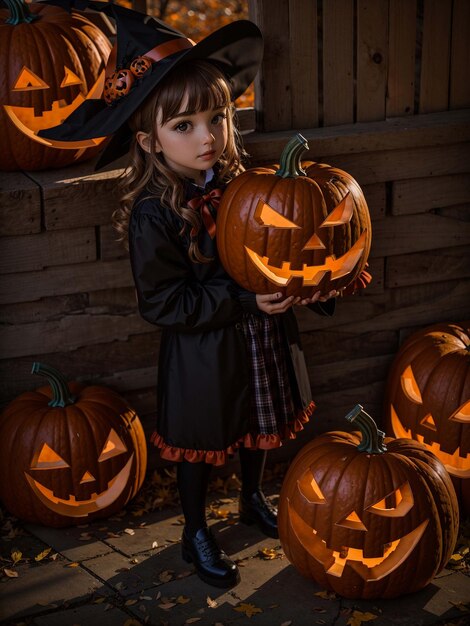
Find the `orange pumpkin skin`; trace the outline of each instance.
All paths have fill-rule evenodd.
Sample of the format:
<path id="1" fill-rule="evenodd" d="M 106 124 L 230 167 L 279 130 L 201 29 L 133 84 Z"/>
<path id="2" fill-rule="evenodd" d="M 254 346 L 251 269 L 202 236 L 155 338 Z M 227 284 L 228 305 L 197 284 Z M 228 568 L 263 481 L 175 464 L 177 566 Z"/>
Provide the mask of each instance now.
<path id="1" fill-rule="evenodd" d="M 69 13 L 63 9 L 55 6 L 37 3 L 28 5 L 29 11 L 39 18 L 30 23 L 6 24 L 11 12 L 7 9 L 0 9 L 0 57 L 2 64 L 0 75 L 0 135 L 2 139 L 2 149 L 0 153 L 0 169 L 10 171 L 22 169 L 33 170 L 61 167 L 88 159 L 96 155 L 101 146 L 101 139 L 66 144 L 74 148 L 61 147 L 66 143 L 54 142 L 38 138 L 35 134 L 40 130 L 58 125 L 87 97 L 100 97 L 104 80 L 104 68 L 111 49 L 110 42 L 102 31 L 85 17 L 75 12 Z M 58 147 L 49 147 L 48 141 Z"/>
<path id="2" fill-rule="evenodd" d="M 361 189 L 353 177 L 343 171 L 325 164 L 297 161 L 298 171 L 303 167 L 307 175 L 290 175 L 282 178 L 279 174 L 279 166 L 258 167 L 247 170 L 229 183 L 222 197 L 217 216 L 217 242 L 220 258 L 226 270 L 236 282 L 248 290 L 257 293 L 273 293 L 280 291 L 285 295 L 310 297 L 318 290 L 324 295 L 334 288 L 338 290 L 354 282 L 365 268 L 371 244 L 371 223 L 367 204 Z M 349 215 L 335 219 L 334 208 L 340 213 L 342 200 L 348 203 Z M 278 225 L 264 219 L 260 202 L 268 206 L 269 217 L 274 217 Z M 285 275 L 272 276 L 278 272 Z M 280 220 L 275 214 L 282 216 Z"/>
<path id="3" fill-rule="evenodd" d="M 423 588 L 445 565 L 452 553 L 458 533 L 458 508 L 455 493 L 449 476 L 438 459 L 419 443 L 402 439 L 385 441 L 389 450 L 380 454 L 361 452 L 356 447 L 360 440 L 358 433 L 330 432 L 316 438 L 302 449 L 289 467 L 280 495 L 278 519 L 280 541 L 288 559 L 304 577 L 313 579 L 323 587 L 351 599 L 391 598 Z"/>
<path id="4" fill-rule="evenodd" d="M 67 390 L 76 397 L 74 403 L 64 407 L 47 406 L 53 395 L 49 386 L 22 394 L 7 406 L 1 418 L 0 431 L 0 498 L 11 513 L 23 520 L 48 526 L 59 527 L 81 524 L 117 513 L 137 493 L 143 482 L 146 469 L 147 451 L 144 432 L 138 417 L 123 398 L 111 390 L 100 386 L 87 387 L 71 381 Z"/>
<path id="5" fill-rule="evenodd" d="M 470 515 L 470 321 L 459 323 L 442 323 L 430 326 L 411 335 L 401 347 L 391 367 L 385 401 L 386 429 L 392 436 L 409 437 L 421 442 L 440 459 L 453 479 L 463 515 Z"/>

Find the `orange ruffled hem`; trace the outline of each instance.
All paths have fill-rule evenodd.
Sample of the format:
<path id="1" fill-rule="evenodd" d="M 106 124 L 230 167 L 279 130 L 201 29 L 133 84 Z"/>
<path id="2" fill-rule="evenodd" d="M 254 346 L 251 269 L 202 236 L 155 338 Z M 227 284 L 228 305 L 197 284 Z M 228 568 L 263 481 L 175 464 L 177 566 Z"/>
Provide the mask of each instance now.
<path id="1" fill-rule="evenodd" d="M 312 400 L 309 405 L 296 416 L 296 418 L 284 426 L 281 433 L 277 434 L 254 434 L 248 433 L 224 450 L 196 450 L 177 447 L 166 444 L 162 436 L 155 431 L 152 435 L 150 440 L 155 446 L 159 448 L 161 457 L 167 460 L 175 462 L 180 462 L 184 460 L 191 462 L 205 462 L 216 466 L 225 464 L 227 460 L 227 455 L 233 455 L 239 447 L 243 446 L 247 448 L 256 449 L 271 449 L 281 447 L 283 439 L 296 439 L 296 433 L 304 429 L 304 424 L 308 422 L 310 417 L 315 409 L 315 404 Z"/>

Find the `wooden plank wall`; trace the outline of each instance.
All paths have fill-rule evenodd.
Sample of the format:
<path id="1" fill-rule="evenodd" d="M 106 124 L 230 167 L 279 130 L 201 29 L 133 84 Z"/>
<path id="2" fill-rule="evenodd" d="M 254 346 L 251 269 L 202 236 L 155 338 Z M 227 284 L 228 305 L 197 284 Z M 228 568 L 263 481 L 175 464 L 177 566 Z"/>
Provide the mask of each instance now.
<path id="1" fill-rule="evenodd" d="M 385 378 L 395 352 L 405 336 L 418 327 L 445 320 L 459 320 L 469 316 L 470 234 L 470 109 L 379 122 L 313 129 L 306 133 L 311 149 L 307 157 L 339 166 L 353 174 L 364 189 L 372 214 L 373 240 L 370 263 L 374 281 L 364 294 L 342 299 L 333 319 L 321 318 L 301 309 L 297 311 L 315 399 L 319 407 L 314 420 L 299 438 L 271 456 L 272 460 L 290 455 L 314 433 L 341 426 L 342 416 L 359 401 L 381 422 L 381 406 Z M 2 403 L 6 403 L 20 393 L 44 384 L 30 375 L 32 361 L 39 360 L 61 369 L 68 378 L 107 385 L 125 395 L 143 417 L 148 434 L 154 422 L 156 366 L 161 333 L 138 316 L 127 254 L 115 241 L 109 218 L 116 204 L 116 183 L 120 168 L 92 174 L 88 163 L 55 171 L 0 174 L 1 242 L 1 353 L 0 370 Z M 276 160 L 291 131 L 247 134 L 244 142 L 255 163 Z"/>
<path id="2" fill-rule="evenodd" d="M 265 38 L 265 58 L 256 85 L 258 130 L 270 131 L 294 128 L 308 128 L 384 120 L 391 117 L 443 111 L 470 106 L 470 82 L 467 77 L 470 58 L 470 39 L 467 32 L 470 21 L 470 3 L 463 0 L 249 0 L 250 15 L 260 26 Z"/>

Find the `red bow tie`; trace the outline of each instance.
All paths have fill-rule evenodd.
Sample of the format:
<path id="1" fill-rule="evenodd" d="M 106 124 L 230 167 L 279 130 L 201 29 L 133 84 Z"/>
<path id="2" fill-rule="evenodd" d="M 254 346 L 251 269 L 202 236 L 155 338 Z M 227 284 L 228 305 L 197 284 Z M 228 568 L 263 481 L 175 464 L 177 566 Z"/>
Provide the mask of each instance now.
<path id="1" fill-rule="evenodd" d="M 215 237 L 216 228 L 216 224 L 210 212 L 210 205 L 215 209 L 218 208 L 222 194 L 221 189 L 213 189 L 210 193 L 194 198 L 188 202 L 188 207 L 196 211 L 199 211 L 204 225 L 208 233 L 212 239 Z M 197 232 L 197 228 L 193 227 L 190 234 L 192 238 L 196 236 Z"/>

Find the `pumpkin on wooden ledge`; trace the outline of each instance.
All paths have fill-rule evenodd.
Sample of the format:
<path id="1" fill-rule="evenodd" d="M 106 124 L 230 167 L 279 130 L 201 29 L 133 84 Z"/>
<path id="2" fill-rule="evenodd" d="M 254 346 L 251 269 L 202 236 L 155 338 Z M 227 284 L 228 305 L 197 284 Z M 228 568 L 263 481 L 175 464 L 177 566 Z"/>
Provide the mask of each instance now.
<path id="1" fill-rule="evenodd" d="M 0 135 L 2 139 L 2 149 L 0 153 L 0 170 L 37 170 L 60 167 L 88 159 L 96 155 L 104 139 L 98 138 L 75 142 L 59 142 L 39 137 L 38 132 L 59 124 L 87 99 L 99 98 L 103 89 L 105 65 L 111 50 L 110 42 L 102 31 L 83 15 L 74 11 L 70 13 L 62 8 L 44 3 L 27 4 L 22 0 L 3 0 L 9 9 L 0 8 Z"/>
<path id="2" fill-rule="evenodd" d="M 146 469 L 147 450 L 144 432 L 138 416 L 123 398 L 113 391 L 103 386 L 84 386 L 76 382 L 67 383 L 59 371 L 46 365 L 34 363 L 32 372 L 46 377 L 50 386 L 42 387 L 32 392 L 23 393 L 8 405 L 1 416 L 0 429 L 0 497 L 9 511 L 20 519 L 53 527 L 76 525 L 115 514 L 137 493 L 143 482 Z"/>
<path id="3" fill-rule="evenodd" d="M 241 286 L 256 293 L 273 293 L 280 291 L 287 296 L 311 297 L 317 290 L 324 294 L 334 289 L 365 287 L 370 280 L 370 275 L 365 270 L 371 243 L 371 222 L 365 197 L 359 185 L 348 173 L 328 165 L 301 161 L 300 156 L 309 147 L 304 137 L 298 133 L 287 144 L 280 158 L 280 166 L 256 167 L 245 171 L 230 182 L 224 192 L 217 213 L 217 244 L 221 261 L 229 275 Z"/>
<path id="4" fill-rule="evenodd" d="M 280 541 L 288 559 L 303 576 L 314 579 L 318 584 L 342 596 L 353 599 L 391 598 L 423 588 L 445 566 L 451 555 L 456 541 L 459 521 L 457 500 L 450 477 L 441 462 L 424 445 L 409 439 L 384 440 L 373 419 L 358 405 L 345 417 L 360 429 L 360 433 L 330 432 L 315 438 L 298 453 L 288 470 L 280 494 L 278 521 Z"/>
<path id="5" fill-rule="evenodd" d="M 459 323 L 442 323 L 433 325 L 412 334 L 401 347 L 391 367 L 386 393 L 385 412 L 387 423 L 387 432 L 396 437 L 410 437 L 422 443 L 440 459 L 453 479 L 463 515 L 470 516 L 470 321 Z"/>

